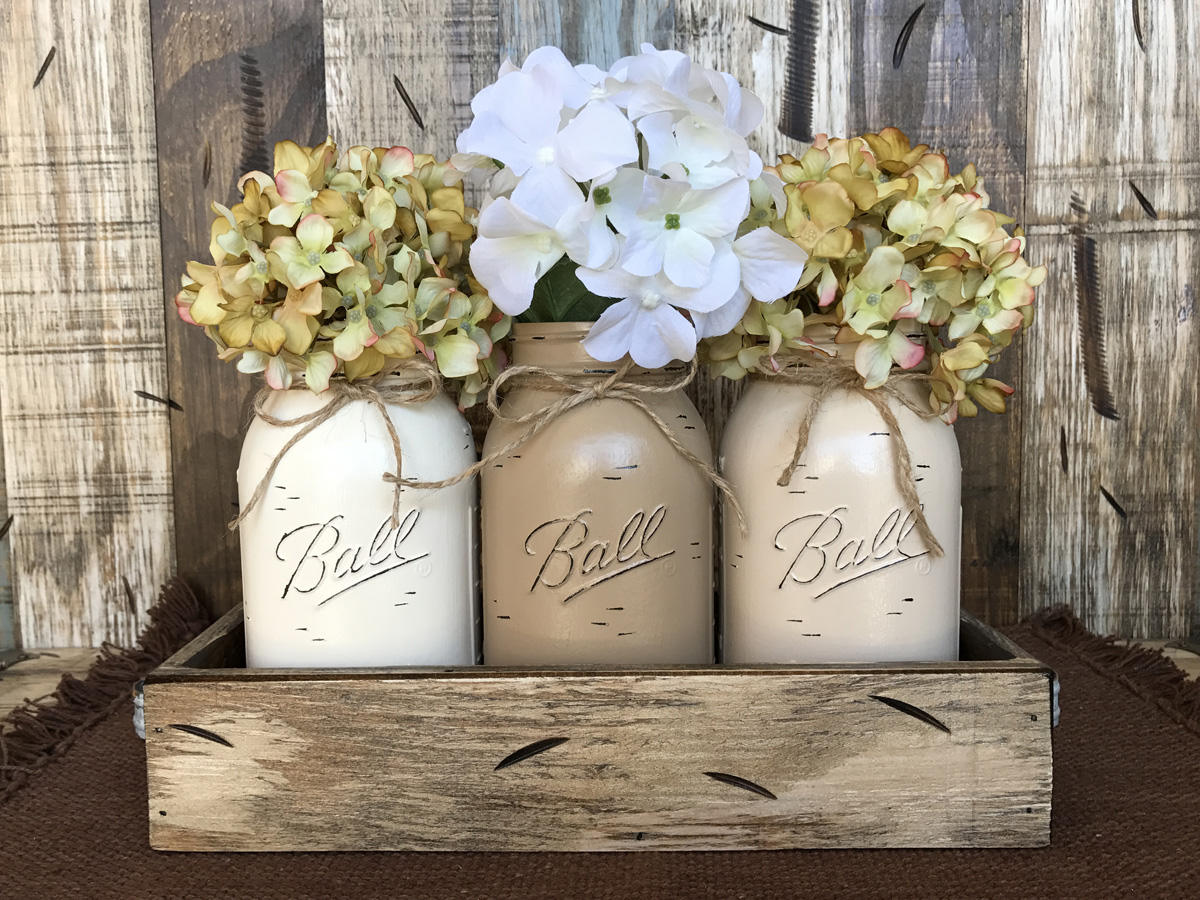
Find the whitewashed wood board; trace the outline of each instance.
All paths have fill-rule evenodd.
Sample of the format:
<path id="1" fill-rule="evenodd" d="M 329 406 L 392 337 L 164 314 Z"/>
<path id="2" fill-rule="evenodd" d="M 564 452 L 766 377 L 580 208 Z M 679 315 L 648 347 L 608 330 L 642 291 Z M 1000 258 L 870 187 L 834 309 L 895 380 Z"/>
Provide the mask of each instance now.
<path id="1" fill-rule="evenodd" d="M 928 664 L 543 672 L 511 669 L 251 670 L 240 668 L 240 611 L 234 611 L 146 679 L 145 693 L 151 845 L 158 849 L 203 851 L 370 850 L 494 850 L 527 851 L 1039 846 L 1048 843 L 1051 791 L 1051 672 L 1027 657 Z M 1021 651 L 977 623 L 964 622 L 964 645 L 996 658 Z"/>
<path id="2" fill-rule="evenodd" d="M 158 213 L 147 5 L 136 0 L 81 0 L 67 13 L 59 6 L 12 0 L 0 19 L 4 133 L 0 137 L 0 271 L 0 427 L 3 436 L 13 579 L 24 646 L 95 645 L 107 639 L 131 644 L 144 621 L 146 609 L 173 565 L 171 483 L 166 408 L 137 397 L 134 390 L 165 394 L 164 309 L 158 263 Z"/>

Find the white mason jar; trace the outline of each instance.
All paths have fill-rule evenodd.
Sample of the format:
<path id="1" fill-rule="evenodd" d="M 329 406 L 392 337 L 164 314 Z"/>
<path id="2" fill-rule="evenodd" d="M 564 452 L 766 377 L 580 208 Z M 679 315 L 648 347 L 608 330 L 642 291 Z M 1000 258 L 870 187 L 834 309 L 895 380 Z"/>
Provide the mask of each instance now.
<path id="1" fill-rule="evenodd" d="M 391 524 L 394 488 L 381 477 L 396 470 L 393 445 L 378 407 L 354 400 L 304 437 L 283 456 L 260 503 L 243 519 L 240 529 L 247 663 L 251 667 L 348 667 L 418 665 L 471 665 L 477 660 L 477 614 L 476 487 L 474 479 L 437 491 L 402 489 L 398 527 Z M 476 460 L 470 427 L 449 396 L 441 394 L 425 402 L 386 405 L 402 446 L 402 477 L 422 481 L 442 480 L 458 473 Z M 255 417 L 244 440 L 238 472 L 239 496 L 244 509 L 277 453 L 303 425 L 277 427 Z M 317 411 L 329 402 L 332 394 L 315 395 L 306 390 L 277 391 L 267 400 L 264 411 L 276 419 L 293 419 Z M 404 383 L 403 372 L 380 382 L 380 387 Z"/>
<path id="2" fill-rule="evenodd" d="M 789 484 L 776 483 L 793 457 L 800 424 L 813 399 L 816 388 L 754 376 L 727 422 L 721 449 L 721 467 L 744 508 L 749 532 L 743 536 L 728 508 L 725 515 L 723 570 L 723 661 L 727 663 L 802 663 L 949 660 L 958 658 L 961 515 L 961 465 L 954 430 L 937 418 L 923 419 L 893 399 L 888 401 L 908 445 L 921 508 L 945 555 L 930 555 L 899 492 L 890 430 L 872 403 L 856 392 L 839 389 L 828 394 L 813 422 L 807 444 Z M 928 389 L 910 382 L 900 388 L 911 401 L 924 404 Z"/>

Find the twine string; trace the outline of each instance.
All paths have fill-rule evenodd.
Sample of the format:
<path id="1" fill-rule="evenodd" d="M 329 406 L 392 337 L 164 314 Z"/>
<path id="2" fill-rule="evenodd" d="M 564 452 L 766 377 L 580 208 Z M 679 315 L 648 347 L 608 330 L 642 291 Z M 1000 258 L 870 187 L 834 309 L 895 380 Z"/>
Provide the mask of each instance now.
<path id="1" fill-rule="evenodd" d="M 436 489 L 453 485 L 473 477 L 490 465 L 510 455 L 571 410 L 597 400 L 614 399 L 629 403 L 643 413 L 655 426 L 672 449 L 718 490 L 734 512 L 742 533 L 746 533 L 747 527 L 744 513 L 730 485 L 714 468 L 686 447 L 665 420 L 655 412 L 645 398 L 674 392 L 684 388 L 695 378 L 697 367 L 694 359 L 683 375 L 655 383 L 633 380 L 628 377 L 633 365 L 627 361 L 603 378 L 592 375 L 567 375 L 537 366 L 526 365 L 510 367 L 500 374 L 490 387 L 487 400 L 488 407 L 496 418 L 525 430 L 456 475 L 440 481 L 425 482 L 396 479 L 402 485 L 420 489 Z M 500 409 L 500 392 L 509 383 L 518 380 L 524 386 L 563 395 L 545 406 L 516 416 Z"/>
<path id="2" fill-rule="evenodd" d="M 842 389 L 862 397 L 871 403 L 888 428 L 896 482 L 903 502 L 914 515 L 916 529 L 929 553 L 935 557 L 943 557 L 944 550 L 932 531 L 920 502 L 912 467 L 910 451 L 890 402 L 894 401 L 922 419 L 933 419 L 937 414 L 910 399 L 899 389 L 906 384 L 928 384 L 930 376 L 920 373 L 892 373 L 887 382 L 877 388 L 867 389 L 850 361 L 828 356 L 814 354 L 803 359 L 791 357 L 776 371 L 760 361 L 754 376 L 785 383 L 804 385 L 814 388 L 813 396 L 800 422 L 792 457 L 778 478 L 777 485 L 784 486 L 789 484 L 808 445 L 811 429 L 817 415 L 825 402 L 835 390 Z"/>
<path id="3" fill-rule="evenodd" d="M 403 457 L 400 439 L 387 408 L 388 404 L 423 403 L 439 395 L 442 390 L 442 380 L 439 372 L 432 364 L 415 359 L 392 371 L 415 374 L 415 379 L 399 384 L 380 384 L 380 378 L 355 384 L 335 380 L 329 384 L 330 399 L 325 405 L 314 411 L 291 418 L 276 417 L 265 410 L 265 403 L 278 392 L 265 385 L 254 398 L 254 416 L 269 425 L 282 428 L 300 427 L 274 456 L 251 497 L 227 527 L 234 532 L 264 498 L 280 463 L 296 445 L 321 425 L 330 420 L 344 408 L 355 402 L 365 402 L 377 411 L 385 424 L 396 464 L 396 473 L 384 473 L 383 480 L 394 486 L 390 525 L 394 528 L 399 526 L 400 494 L 404 483 L 401 478 Z M 304 384 L 297 382 L 289 390 L 308 390 Z"/>

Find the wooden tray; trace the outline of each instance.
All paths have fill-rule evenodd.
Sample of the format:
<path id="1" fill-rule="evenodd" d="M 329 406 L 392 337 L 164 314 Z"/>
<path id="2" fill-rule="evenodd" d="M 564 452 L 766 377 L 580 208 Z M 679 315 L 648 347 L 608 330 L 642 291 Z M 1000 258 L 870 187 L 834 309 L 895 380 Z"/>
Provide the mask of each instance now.
<path id="1" fill-rule="evenodd" d="M 246 669 L 240 607 L 225 616 L 148 677 L 144 687 L 151 846 L 186 851 L 421 850 L 595 851 L 768 849 L 826 847 L 1028 847 L 1048 845 L 1051 802 L 1053 672 L 993 630 L 967 615 L 962 617 L 960 663 L 548 670 L 506 668 Z"/>

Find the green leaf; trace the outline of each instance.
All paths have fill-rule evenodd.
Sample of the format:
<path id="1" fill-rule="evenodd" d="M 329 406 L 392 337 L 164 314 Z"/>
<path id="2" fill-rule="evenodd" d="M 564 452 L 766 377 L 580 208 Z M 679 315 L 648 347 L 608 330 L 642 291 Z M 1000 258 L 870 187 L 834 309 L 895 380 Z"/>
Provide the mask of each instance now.
<path id="1" fill-rule="evenodd" d="M 589 292 L 575 275 L 576 264 L 565 256 L 541 277 L 535 286 L 531 307 L 516 319 L 521 322 L 587 322 L 596 321 L 604 310 L 615 301 L 611 298 L 601 298 Z"/>

